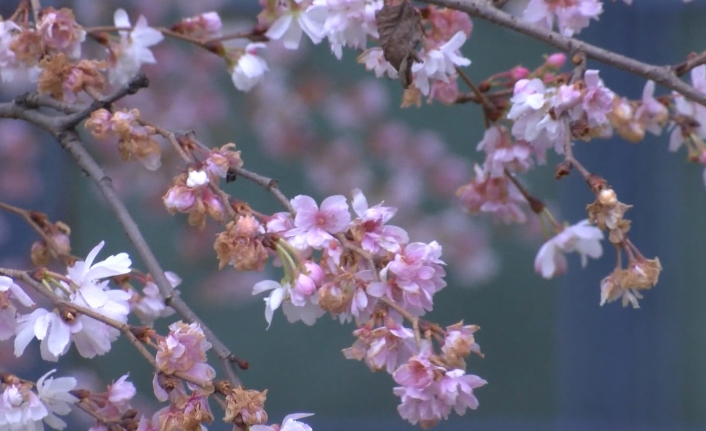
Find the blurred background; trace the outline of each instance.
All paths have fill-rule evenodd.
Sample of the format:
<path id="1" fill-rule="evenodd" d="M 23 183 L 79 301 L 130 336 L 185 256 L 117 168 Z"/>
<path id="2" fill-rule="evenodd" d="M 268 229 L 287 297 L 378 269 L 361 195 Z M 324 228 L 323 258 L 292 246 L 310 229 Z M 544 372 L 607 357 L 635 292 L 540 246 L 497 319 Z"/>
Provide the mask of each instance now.
<path id="1" fill-rule="evenodd" d="M 354 60 L 359 53 L 346 49 L 338 62 L 325 42 L 315 47 L 306 40 L 297 52 L 285 51 L 274 42 L 264 51 L 271 71 L 249 94 L 235 90 L 221 58 L 169 38 L 154 50 L 158 63 L 144 68 L 153 85 L 120 105 L 138 108 L 147 121 L 175 130 L 190 131 L 210 147 L 235 141 L 248 169 L 275 178 L 286 195 L 309 194 L 319 199 L 360 187 L 372 205 L 382 200 L 400 209 L 392 223 L 407 229 L 414 241 L 439 241 L 444 248 L 449 286 L 438 296 L 430 319 L 446 326 L 461 320 L 482 326 L 476 338 L 486 356 L 469 360 L 469 369 L 490 383 L 477 391 L 480 409 L 439 424 L 437 430 L 706 430 L 706 293 L 704 256 L 706 195 L 700 166 L 686 164 L 684 153 L 668 153 L 666 134 L 633 145 L 618 138 L 576 144 L 575 154 L 589 170 L 608 179 L 623 202 L 634 205 L 626 217 L 634 221 L 629 236 L 646 257 L 659 256 L 664 269 L 658 285 L 646 293 L 640 309 L 622 308 L 618 302 L 599 307 L 599 283 L 614 267 L 614 251 L 606 248 L 603 258 L 582 269 L 574 255 L 567 275 L 548 283 L 533 272 L 533 259 L 544 239 L 533 215 L 525 225 L 511 226 L 463 213 L 454 196 L 455 189 L 469 181 L 474 163 L 482 163 L 483 155 L 475 150 L 483 134 L 482 112 L 477 106 L 430 104 L 402 110 L 400 82 L 375 78 Z M 220 227 L 212 223 L 200 232 L 188 226 L 184 215 L 169 216 L 160 201 L 174 177 L 186 167 L 165 144 L 162 169 L 152 173 L 136 162 L 121 162 L 114 142 L 88 139 L 90 151 L 99 159 L 135 215 L 163 266 L 184 278 L 180 292 L 235 353 L 251 364 L 240 376 L 249 388 L 270 389 L 266 406 L 271 422 L 293 412 L 315 412 L 308 421 L 315 430 L 415 430 L 397 415 L 392 379 L 384 373 L 373 374 L 361 363 L 345 360 L 340 351 L 353 343 L 352 327 L 324 317 L 313 327 L 288 323 L 279 312 L 267 331 L 262 298 L 250 295 L 255 281 L 281 277 L 276 268 L 263 273 L 238 273 L 230 267 L 218 272 L 213 242 Z M 18 121 L 2 120 L 0 124 L 0 201 L 41 211 L 72 226 L 73 253 L 82 257 L 103 238 L 108 243 L 101 256 L 129 251 L 136 268 L 144 268 L 95 189 L 52 139 Z M 704 49 L 706 10 L 700 0 L 686 5 L 677 0 L 636 0 L 631 7 L 621 2 L 604 2 L 604 13 L 579 38 L 652 64 L 675 64 Z M 216 9 L 224 20 L 224 33 L 252 27 L 260 10 L 257 0 L 149 1 L 43 1 L 43 6 L 72 7 L 80 24 L 110 25 L 115 7 L 125 7 L 133 21 L 143 13 L 151 24 L 168 26 L 184 17 Z M 475 82 L 520 64 L 534 70 L 551 48 L 480 20 L 473 20 L 473 31 L 463 53 L 474 62 L 466 71 Z M 84 385 L 106 385 L 127 372 L 144 395 L 135 405 L 146 414 L 158 409 L 151 394 L 151 371 L 123 339 L 104 357 L 86 362 L 74 352 L 59 361 L 60 374 L 79 374 Z M 574 223 L 586 217 L 585 207 L 594 197 L 576 174 L 556 183 L 552 167 L 560 160 L 555 156 L 523 178 L 534 194 L 546 200 L 559 219 Z M 0 212 L 0 265 L 25 269 L 34 233 L 15 216 Z M 36 342 L 19 361 L 13 357 L 11 343 L 1 343 L 0 369 L 34 379 L 55 365 L 41 362 Z M 280 211 L 273 197 L 241 178 L 224 189 L 264 214 Z M 606 85 L 623 96 L 639 99 L 645 80 L 596 63 L 588 68 L 599 68 Z M 14 84 L 0 87 L 3 102 L 30 88 Z M 6 0 L 0 4 L 1 16 L 11 16 L 17 2 Z M 77 428 L 90 426 L 85 417 L 75 414 Z M 163 331 L 171 317 L 156 326 Z M 210 429 L 227 429 L 216 422 Z M 89 42 L 86 49 L 101 49 Z"/>

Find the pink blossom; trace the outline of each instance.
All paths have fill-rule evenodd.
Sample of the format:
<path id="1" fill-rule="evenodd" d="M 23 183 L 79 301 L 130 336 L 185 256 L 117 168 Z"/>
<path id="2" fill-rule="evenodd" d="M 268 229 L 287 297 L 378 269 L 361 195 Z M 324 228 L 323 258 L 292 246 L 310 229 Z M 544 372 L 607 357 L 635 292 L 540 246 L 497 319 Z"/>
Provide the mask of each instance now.
<path id="1" fill-rule="evenodd" d="M 0 275 L 0 297 L 3 297 L 3 303 L 6 306 L 0 307 L 0 340 L 6 340 L 12 337 L 15 333 L 17 326 L 17 308 L 15 304 L 18 303 L 25 307 L 35 306 L 32 300 L 19 285 L 15 284 L 13 279 L 9 277 Z"/>
<path id="2" fill-rule="evenodd" d="M 532 167 L 533 163 L 531 158 L 532 154 L 532 149 L 528 143 L 524 141 L 511 142 L 505 128 L 497 125 L 493 125 L 486 130 L 482 139 L 476 149 L 486 151 L 486 158 L 484 164 L 484 171 L 488 173 L 492 178 L 498 178 L 505 175 L 505 168 L 511 172 L 524 173 Z"/>
<path id="3" fill-rule="evenodd" d="M 30 341 L 35 337 L 41 340 L 40 349 L 43 359 L 56 362 L 59 357 L 67 352 L 72 342 L 76 344 L 77 349 L 82 356 L 88 358 L 107 353 L 119 335 L 119 330 L 82 314 L 69 322 L 64 321 L 56 309 L 50 312 L 44 309 L 38 309 L 27 315 L 19 316 L 15 342 L 15 356 L 21 356 Z M 99 282 L 100 279 L 130 272 L 131 261 L 126 253 L 121 253 L 94 264 L 93 261 L 105 243 L 101 242 L 89 254 L 85 261 L 78 261 L 66 270 L 73 284 L 70 286 L 62 282 L 64 287 L 61 293 L 70 292 L 69 300 L 77 305 L 91 309 L 107 317 L 122 323 L 126 323 L 130 308 L 129 304 L 130 294 L 122 290 L 112 290 L 107 288 L 108 281 Z"/>
<path id="4" fill-rule="evenodd" d="M 158 318 L 167 317 L 175 313 L 174 309 L 166 305 L 157 285 L 153 281 L 148 281 L 142 289 L 141 296 L 133 291 L 133 298 L 137 297 L 132 309 L 143 324 L 150 325 Z M 165 274 L 172 287 L 176 288 L 181 282 L 181 278 L 175 273 L 167 271 Z"/>
<path id="5" fill-rule="evenodd" d="M 460 323 L 448 327 L 441 350 L 447 363 L 451 364 L 460 368 L 465 368 L 465 361 L 462 359 L 472 353 L 472 352 L 482 356 L 479 345 L 475 342 L 474 333 L 480 328 L 475 325 L 469 325 L 463 326 L 461 321 Z"/>
<path id="6" fill-rule="evenodd" d="M 602 231 L 596 227 L 589 224 L 588 220 L 584 220 L 576 224 L 565 228 L 558 234 L 545 243 L 540 249 L 535 260 L 535 271 L 539 273 L 545 278 L 551 278 L 566 271 L 567 264 L 564 253 L 578 252 L 580 254 L 582 266 L 586 265 L 589 257 L 596 259 L 602 255 L 602 247 L 600 243 L 604 236 Z"/>
<path id="7" fill-rule="evenodd" d="M 398 407 L 398 411 L 402 418 L 413 424 L 421 423 L 424 428 L 433 425 L 440 419 L 448 417 L 451 408 L 438 398 L 438 387 L 435 380 L 437 375 L 444 372 L 444 368 L 430 363 L 432 348 L 429 340 L 423 340 L 419 354 L 411 358 L 393 373 L 393 378 L 399 386 L 394 388 L 393 392 L 401 398 L 401 403 Z"/>
<path id="8" fill-rule="evenodd" d="M 458 84 L 456 79 L 452 79 L 447 82 L 439 81 L 435 81 L 432 85 L 430 93 L 427 101 L 430 102 L 437 99 L 440 103 L 447 105 L 452 105 L 456 102 L 459 95 Z"/>
<path id="9" fill-rule="evenodd" d="M 446 283 L 443 279 L 445 272 L 442 266 L 446 264 L 440 259 L 441 253 L 441 246 L 435 241 L 428 244 L 420 243 L 411 243 L 405 246 L 381 272 L 382 282 L 372 282 L 367 292 L 374 297 L 387 296 L 390 300 L 395 300 L 400 296 L 403 307 L 415 315 L 421 315 L 433 308 L 433 295 L 444 287 Z"/>
<path id="10" fill-rule="evenodd" d="M 65 428 L 66 424 L 57 414 L 66 415 L 71 411 L 69 404 L 77 402 L 77 398 L 68 393 L 76 386 L 76 379 L 67 377 L 57 378 L 48 377 L 57 370 L 52 370 L 38 379 L 36 387 L 37 394 L 17 383 L 7 385 L 4 390 L 0 402 L 0 429 L 15 430 L 43 430 L 43 422 L 51 427 L 58 430 Z"/>
<path id="11" fill-rule="evenodd" d="M 333 234 L 341 233 L 347 228 L 351 218 L 345 197 L 341 195 L 330 196 L 323 201 L 320 210 L 313 198 L 303 195 L 299 195 L 291 200 L 291 204 L 296 213 L 294 221 L 295 228 L 286 233 L 286 237 L 295 237 L 295 241 L 300 241 L 318 250 L 329 240 L 333 239 Z"/>
<path id="12" fill-rule="evenodd" d="M 173 29 L 177 30 L 182 33 L 198 39 L 199 38 L 209 38 L 219 35 L 222 27 L 222 22 L 218 12 L 212 11 L 199 14 L 199 15 L 182 19 Z"/>
<path id="13" fill-rule="evenodd" d="M 692 119 L 699 125 L 693 128 L 693 133 L 699 138 L 706 139 L 706 107 L 694 102 L 688 100 L 682 95 L 676 92 L 672 92 L 676 113 Z M 706 93 L 706 65 L 701 65 L 691 70 L 690 74 L 692 86 L 702 93 Z M 670 151 L 677 151 L 684 142 L 685 138 L 681 127 L 673 124 L 670 138 L 669 147 Z"/>
<path id="14" fill-rule="evenodd" d="M 409 236 L 405 230 L 396 226 L 385 225 L 396 213 L 398 209 L 391 207 L 384 207 L 381 203 L 371 207 L 368 206 L 367 200 L 361 190 L 355 189 L 353 192 L 352 206 L 355 212 L 359 216 L 353 222 L 359 232 L 357 235 L 363 235 L 360 239 L 361 247 L 368 252 L 375 254 L 379 253 L 383 250 L 394 253 L 399 251 L 402 245 L 409 242 Z"/>
<path id="15" fill-rule="evenodd" d="M 644 129 L 655 135 L 660 135 L 668 117 L 668 110 L 664 105 L 654 98 L 655 85 L 655 81 L 647 81 L 643 90 L 641 105 L 635 110 L 635 116 Z"/>
<path id="16" fill-rule="evenodd" d="M 590 127 L 598 127 L 607 125 L 608 121 L 606 116 L 613 108 L 613 99 L 615 96 L 613 92 L 604 86 L 602 80 L 598 77 L 599 71 L 595 70 L 587 70 L 584 75 L 584 80 L 586 84 L 586 88 L 582 100 L 583 109 L 586 114 L 588 119 L 588 123 Z"/>
<path id="17" fill-rule="evenodd" d="M 376 77 L 380 78 L 386 75 L 390 78 L 395 79 L 398 77 L 398 72 L 384 57 L 383 49 L 379 47 L 375 47 L 366 50 L 357 57 L 357 62 L 365 65 L 366 70 L 374 72 Z"/>
<path id="18" fill-rule="evenodd" d="M 195 379 L 202 382 L 207 382 L 215 378 L 215 370 L 208 364 L 206 353 L 211 347 L 211 343 L 207 340 L 198 323 L 187 324 L 180 321 L 169 325 L 170 334 L 159 341 L 156 356 L 156 362 L 162 372 L 166 374 L 171 374 L 178 371 Z M 165 394 L 157 384 L 158 374 L 155 374 L 153 381 L 156 396 L 162 401 L 166 400 Z"/>
<path id="19" fill-rule="evenodd" d="M 323 27 L 323 34 L 328 38 L 332 51 L 339 60 L 342 56 L 342 48 L 346 46 L 360 50 L 365 49 L 368 35 L 377 39 L 378 35 L 375 17 L 375 12 L 383 7 L 383 0 L 313 0 L 312 5 L 307 9 L 307 13 L 321 13 L 326 15 Z"/>
<path id="20" fill-rule="evenodd" d="M 530 0 L 522 15 L 522 19 L 528 22 L 536 24 L 548 30 L 552 28 L 555 17 L 559 31 L 565 36 L 571 36 L 588 26 L 590 19 L 597 20 L 602 11 L 602 5 L 600 0 Z"/>
<path id="21" fill-rule="evenodd" d="M 72 12 L 68 9 L 56 10 L 52 8 L 48 8 L 43 11 L 37 30 L 41 35 L 45 47 L 52 51 L 66 54 L 69 59 L 76 60 L 80 58 L 81 54 L 81 44 L 85 41 L 86 33 L 76 22 Z"/>
<path id="22" fill-rule="evenodd" d="M 343 350 L 344 356 L 348 359 L 364 360 L 365 364 L 373 371 L 385 370 L 391 374 L 399 367 L 407 362 L 417 349 L 413 331 L 400 325 L 391 319 L 387 319 L 384 327 L 377 328 L 372 330 L 365 326 L 354 331 L 353 335 L 357 338 L 352 347 Z"/>
<path id="23" fill-rule="evenodd" d="M 527 217 L 520 206 L 525 204 L 526 200 L 506 176 L 492 178 L 484 169 L 476 164 L 475 169 L 475 176 L 470 183 L 459 187 L 456 193 L 464 209 L 471 214 L 482 213 L 489 213 L 506 223 L 524 223 Z"/>
<path id="24" fill-rule="evenodd" d="M 165 206 L 169 211 L 188 212 L 193 209 L 197 202 L 197 195 L 192 188 L 178 184 L 169 188 L 169 189 L 163 198 L 163 202 Z"/>
<path id="25" fill-rule="evenodd" d="M 478 406 L 478 401 L 473 393 L 473 389 L 484 386 L 488 382 L 483 379 L 475 375 L 466 375 L 463 370 L 459 369 L 446 372 L 444 378 L 439 381 L 439 398 L 447 405 L 453 408 L 458 415 L 464 415 L 467 408 L 475 410 Z"/>
<path id="26" fill-rule="evenodd" d="M 549 111 L 552 106 L 549 102 L 554 90 L 546 88 L 540 80 L 535 78 L 531 80 L 524 79 L 517 82 L 514 88 L 514 95 L 511 100 L 512 106 L 506 117 L 514 122 L 511 132 L 516 138 L 530 142 L 534 147 L 539 160 L 543 162 L 545 150 L 553 148 L 562 155 L 567 130 L 564 122 L 551 115 Z"/>

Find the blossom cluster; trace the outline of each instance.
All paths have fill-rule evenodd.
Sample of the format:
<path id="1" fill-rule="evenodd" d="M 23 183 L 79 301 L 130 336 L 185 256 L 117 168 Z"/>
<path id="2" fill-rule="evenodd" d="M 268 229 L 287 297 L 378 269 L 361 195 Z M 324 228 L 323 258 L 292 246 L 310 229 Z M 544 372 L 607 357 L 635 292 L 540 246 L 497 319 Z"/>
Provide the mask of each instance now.
<path id="1" fill-rule="evenodd" d="M 66 415 L 71 411 L 70 404 L 75 404 L 78 400 L 71 392 L 77 384 L 76 379 L 72 377 L 62 377 L 58 378 L 50 377 L 56 370 L 51 370 L 38 379 L 36 384 L 22 380 L 10 374 L 2 374 L 2 395 L 0 401 L 0 429 L 13 430 L 29 430 L 44 429 L 44 423 L 54 429 L 61 430 L 65 428 L 67 424 L 58 415 Z"/>
<path id="2" fill-rule="evenodd" d="M 464 357 L 472 352 L 481 353 L 472 335 L 479 328 L 460 324 L 444 329 L 432 324 L 429 331 L 439 344 L 440 352 L 434 352 L 432 339 L 421 340 L 418 331 L 404 326 L 406 320 L 412 322 L 432 310 L 434 295 L 446 286 L 444 264 L 439 243 L 410 242 L 409 234 L 400 227 L 388 224 L 397 209 L 379 204 L 371 207 L 360 190 L 354 190 L 351 201 L 354 217 L 345 196 L 336 195 L 325 198 L 319 206 L 310 196 L 300 195 L 290 201 L 294 214 L 280 212 L 258 222 L 250 213 L 238 217 L 250 226 L 250 240 L 231 241 L 234 247 L 227 249 L 217 248 L 218 252 L 227 251 L 228 255 L 218 255 L 221 261 L 235 261 L 229 256 L 251 254 L 257 244 L 268 247 L 283 267 L 284 275 L 282 281 L 264 280 L 253 286 L 253 294 L 269 292 L 265 300 L 265 317 L 269 327 L 280 307 L 289 322 L 301 321 L 310 326 L 327 312 L 342 322 L 354 320 L 360 326 L 354 333 L 357 339 L 353 346 L 343 352 L 348 358 L 362 360 L 374 371 L 382 369 L 388 371 L 399 385 L 394 391 L 401 398 L 400 415 L 411 422 L 429 425 L 447 417 L 452 409 L 461 415 L 467 408 L 476 409 L 478 404 L 472 390 L 486 383 L 475 375 L 466 375 Z M 428 369 L 419 369 L 422 362 L 429 365 Z M 238 234 L 241 238 L 246 231 L 240 230 Z M 431 357 L 435 365 L 428 364 Z"/>

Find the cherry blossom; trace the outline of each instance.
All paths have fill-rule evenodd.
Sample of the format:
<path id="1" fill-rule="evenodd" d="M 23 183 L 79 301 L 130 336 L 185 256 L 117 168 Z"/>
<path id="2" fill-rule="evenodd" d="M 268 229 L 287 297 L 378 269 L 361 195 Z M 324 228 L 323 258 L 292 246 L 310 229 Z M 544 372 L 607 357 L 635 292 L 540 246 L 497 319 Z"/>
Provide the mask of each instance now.
<path id="1" fill-rule="evenodd" d="M 343 350 L 344 356 L 348 359 L 364 360 L 365 364 L 373 371 L 385 370 L 391 374 L 399 367 L 408 361 L 417 349 L 413 331 L 403 326 L 391 319 L 387 319 L 385 326 L 373 329 L 364 326 L 354 331 L 353 335 L 357 338 L 352 347 Z"/>
<path id="2" fill-rule="evenodd" d="M 282 284 L 271 280 L 264 280 L 255 284 L 253 288 L 253 296 L 266 291 L 271 291 L 268 297 L 264 298 L 266 305 L 265 316 L 269 329 L 274 315 L 274 311 L 281 307 L 289 322 L 293 323 L 300 320 L 307 325 L 313 325 L 318 318 L 322 316 L 324 312 L 318 305 L 317 295 L 313 295 L 313 290 L 307 287 L 303 287 L 302 283 L 310 284 L 311 280 L 298 280 L 297 291 L 292 287 L 290 283 L 286 282 Z"/>
<path id="3" fill-rule="evenodd" d="M 366 70 L 374 72 L 376 77 L 380 78 L 386 75 L 390 78 L 395 79 L 398 77 L 398 72 L 384 57 L 384 53 L 382 49 L 383 48 L 375 47 L 366 50 L 357 57 L 357 62 L 365 65 Z"/>
<path id="4" fill-rule="evenodd" d="M 295 413 L 286 416 L 283 420 L 281 425 L 278 427 L 269 426 L 257 424 L 250 427 L 250 431 L 313 431 L 310 426 L 297 420 L 314 415 L 311 413 Z"/>
<path id="5" fill-rule="evenodd" d="M 383 207 L 381 203 L 372 207 L 368 206 L 367 200 L 360 189 L 355 189 L 353 192 L 352 206 L 358 218 L 353 221 L 354 226 L 353 231 L 355 236 L 361 236 L 360 242 L 363 249 L 372 253 L 377 254 L 383 250 L 395 253 L 400 251 L 401 245 L 409 243 L 409 236 L 405 230 L 396 226 L 385 225 L 396 213 L 398 209 L 391 207 Z"/>
<path id="6" fill-rule="evenodd" d="M 119 335 L 118 329 L 84 315 L 80 315 L 72 319 L 64 319 L 57 308 L 51 311 L 40 308 L 27 315 L 19 316 L 15 342 L 15 355 L 19 357 L 24 351 L 29 342 L 35 337 L 41 341 L 40 348 L 43 360 L 54 361 L 67 352 L 72 342 L 76 344 L 77 349 L 82 356 L 88 358 L 107 353 Z M 105 242 L 101 242 L 90 252 L 85 261 L 78 261 L 71 267 L 67 268 L 68 277 L 75 286 L 70 286 L 62 282 L 64 289 L 58 291 L 60 295 L 70 291 L 69 300 L 77 305 L 89 308 L 109 318 L 125 324 L 130 310 L 129 300 L 131 295 L 127 292 L 117 289 L 108 289 L 108 280 L 98 282 L 104 278 L 129 273 L 131 262 L 129 257 L 125 252 L 112 256 L 98 263 L 92 263 Z"/>
<path id="7" fill-rule="evenodd" d="M 180 372 L 201 382 L 211 381 L 215 376 L 215 370 L 208 364 L 206 352 L 213 346 L 205 337 L 201 328 L 198 323 L 187 324 L 180 321 L 169 325 L 170 333 L 159 341 L 156 356 L 156 362 L 160 371 L 168 375 L 176 372 Z M 159 374 L 155 373 L 153 381 L 153 387 L 156 397 L 161 401 L 166 401 L 168 394 L 159 383 Z"/>
<path id="8" fill-rule="evenodd" d="M 433 295 L 444 287 L 446 283 L 443 279 L 445 272 L 442 266 L 446 264 L 440 259 L 442 247 L 435 241 L 428 244 L 420 243 L 408 243 L 381 272 L 381 277 L 384 281 L 371 283 L 368 293 L 375 297 L 386 296 L 392 300 L 398 300 L 406 310 L 416 315 L 421 315 L 433 308 Z M 397 299 L 401 296 L 401 301 Z"/>
<path id="9" fill-rule="evenodd" d="M 265 47 L 264 43 L 249 43 L 244 50 L 237 58 L 229 68 L 232 80 L 237 89 L 245 92 L 249 91 L 262 80 L 265 73 L 269 70 L 267 64 L 263 58 L 257 54 L 257 50 Z"/>
<path id="10" fill-rule="evenodd" d="M 378 38 L 377 26 L 375 20 L 375 12 L 383 7 L 383 0 L 313 0 L 312 5 L 306 10 L 310 13 L 319 10 L 325 11 L 326 15 L 323 27 L 323 32 L 329 40 L 332 52 L 340 60 L 342 56 L 342 48 L 346 46 L 356 49 L 364 49 L 368 36 Z"/>
<path id="11" fill-rule="evenodd" d="M 52 8 L 48 8 L 43 11 L 37 30 L 41 35 L 45 46 L 47 50 L 65 54 L 70 60 L 76 60 L 80 58 L 81 54 L 81 44 L 85 41 L 86 33 L 76 22 L 72 11 L 65 8 L 58 10 Z"/>
<path id="12" fill-rule="evenodd" d="M 175 313 L 173 308 L 165 305 L 164 299 L 161 294 L 157 285 L 152 281 L 148 281 L 142 289 L 141 295 L 134 291 L 131 292 L 133 296 L 132 300 L 133 302 L 132 310 L 137 316 L 143 324 L 151 325 L 156 319 L 169 316 Z M 165 275 L 173 288 L 175 288 L 181 284 L 181 278 L 176 274 L 166 270 Z"/>
<path id="13" fill-rule="evenodd" d="M 164 38 L 161 32 L 149 26 L 145 17 L 141 15 L 130 32 L 124 30 L 120 31 L 121 38 L 119 44 L 112 44 L 110 48 L 111 58 L 111 65 L 109 79 L 111 84 L 123 85 L 139 72 L 142 65 L 156 63 L 156 59 L 149 48 L 161 42 Z M 123 28 L 128 28 L 132 27 L 126 11 L 122 9 L 117 9 L 114 14 L 114 22 L 116 27 Z"/>
<path id="14" fill-rule="evenodd" d="M 511 172 L 523 173 L 529 170 L 533 164 L 532 158 L 533 150 L 531 146 L 525 141 L 511 142 L 505 128 L 497 125 L 494 125 L 486 129 L 483 138 L 477 147 L 478 151 L 483 150 L 486 154 L 486 158 L 483 165 L 484 171 L 488 173 L 491 178 L 497 178 L 505 175 L 505 168 Z"/>
<path id="15" fill-rule="evenodd" d="M 456 193 L 464 209 L 471 214 L 484 213 L 489 213 L 506 223 L 524 223 L 527 217 L 521 207 L 527 203 L 519 190 L 514 186 L 506 176 L 494 178 L 490 176 L 486 170 L 476 164 L 474 168 L 475 176 L 471 182 L 458 188 Z"/>
<path id="16" fill-rule="evenodd" d="M 326 16 L 326 10 L 321 8 L 309 8 L 308 0 L 289 0 L 287 5 L 276 20 L 272 23 L 265 35 L 272 40 L 277 40 L 282 39 L 286 49 L 298 49 L 302 35 L 305 32 L 316 45 L 325 37 L 323 26 Z"/>
<path id="17" fill-rule="evenodd" d="M 602 247 L 600 242 L 604 237 L 603 232 L 595 226 L 591 226 L 588 220 L 584 220 L 576 224 L 565 228 L 558 234 L 545 243 L 540 249 L 535 260 L 535 270 L 545 278 L 551 278 L 566 271 L 567 263 L 564 253 L 578 252 L 580 254 L 582 266 L 586 265 L 589 257 L 596 259 L 602 255 Z"/>
<path id="18" fill-rule="evenodd" d="M 571 36 L 588 26 L 591 19 L 597 20 L 602 11 L 602 3 L 598 0 L 530 0 L 522 15 L 522 19 L 528 22 L 536 24 L 546 29 L 551 29 L 555 18 L 560 32 L 565 36 Z"/>
<path id="19" fill-rule="evenodd" d="M 15 283 L 12 278 L 5 276 L 0 276 L 0 297 L 3 298 L 3 303 L 6 306 L 0 307 L 0 340 L 6 340 L 15 335 L 17 324 L 17 308 L 15 304 L 17 302 L 25 307 L 30 307 L 34 305 L 33 301 L 24 291 L 20 286 Z"/>
<path id="20" fill-rule="evenodd" d="M 126 274 L 130 272 L 131 261 L 127 253 L 120 253 L 116 255 L 112 255 L 101 262 L 93 263 L 96 257 L 105 244 L 105 240 L 96 245 L 87 256 L 85 261 L 76 261 L 73 266 L 67 268 L 67 274 L 71 281 L 80 287 L 90 284 L 94 284 L 98 280 L 119 275 Z"/>
<path id="21" fill-rule="evenodd" d="M 424 53 L 421 58 L 422 63 L 415 63 L 412 67 L 412 72 L 414 75 L 414 84 L 416 88 L 420 90 L 422 94 L 428 95 L 430 90 L 429 80 L 438 80 L 444 82 L 448 82 L 450 77 L 456 77 L 455 66 L 467 66 L 471 64 L 470 60 L 464 57 L 459 54 L 461 46 L 465 43 L 467 36 L 463 31 L 458 31 L 450 40 L 439 47 Z"/>
<path id="22" fill-rule="evenodd" d="M 56 378 L 48 377 L 57 370 L 51 370 L 38 380 L 36 386 L 37 393 L 32 392 L 27 386 L 27 384 L 15 383 L 8 384 L 2 394 L 2 400 L 0 400 L 0 429 L 15 430 L 43 430 L 43 422 L 57 430 L 65 429 L 66 423 L 56 415 L 59 414 L 64 415 L 69 413 L 71 409 L 69 405 L 79 400 L 69 393 L 76 385 L 76 379 L 69 377 Z"/>
<path id="23" fill-rule="evenodd" d="M 65 428 L 66 423 L 56 415 L 65 415 L 71 412 L 70 404 L 76 403 L 79 400 L 69 392 L 76 387 L 77 381 L 72 377 L 64 377 L 58 378 L 48 377 L 57 370 L 51 370 L 37 380 L 37 391 L 39 398 L 47 408 L 47 416 L 42 419 L 51 427 L 59 430 Z"/>
<path id="24" fill-rule="evenodd" d="M 294 242 L 300 241 L 314 248 L 321 248 L 328 241 L 334 239 L 333 235 L 341 232 L 348 227 L 351 218 L 345 197 L 341 195 L 331 196 L 323 200 L 320 209 L 312 197 L 300 195 L 291 200 L 291 204 L 296 213 L 294 221 L 294 228 L 286 233 L 286 237 L 295 237 Z"/>
<path id="25" fill-rule="evenodd" d="M 635 112 L 635 116 L 643 127 L 646 130 L 655 135 L 660 135 L 668 117 L 668 110 L 664 105 L 654 98 L 655 85 L 654 81 L 648 80 L 644 86 L 641 102 L 642 102 Z"/>
<path id="26" fill-rule="evenodd" d="M 427 340 L 423 340 L 419 353 L 411 358 L 408 362 L 398 368 L 393 374 L 394 381 L 400 385 L 392 391 L 401 398 L 401 403 L 398 407 L 398 411 L 403 418 L 414 424 L 420 423 L 423 428 L 433 426 L 441 419 L 446 419 L 453 408 L 459 415 L 464 413 L 467 408 L 476 409 L 478 405 L 478 401 L 473 393 L 473 389 L 483 386 L 488 382 L 474 375 L 466 375 L 464 371 L 459 369 L 448 371 L 432 362 L 432 350 L 431 343 Z"/>

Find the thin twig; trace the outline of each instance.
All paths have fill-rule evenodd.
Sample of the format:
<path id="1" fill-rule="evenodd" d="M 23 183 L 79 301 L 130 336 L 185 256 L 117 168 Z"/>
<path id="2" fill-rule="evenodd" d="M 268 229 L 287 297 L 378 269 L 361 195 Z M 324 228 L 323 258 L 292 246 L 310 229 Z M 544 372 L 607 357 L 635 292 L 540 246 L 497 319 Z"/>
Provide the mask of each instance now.
<path id="1" fill-rule="evenodd" d="M 70 254 L 66 254 L 61 251 L 60 247 L 58 247 L 54 241 L 31 216 L 32 211 L 27 210 L 10 205 L 0 201 L 0 209 L 8 211 L 21 216 L 25 221 L 44 241 L 50 249 L 54 257 L 63 257 L 69 259 L 74 259 L 75 257 Z"/>
<path id="2" fill-rule="evenodd" d="M 696 67 L 701 65 L 706 64 L 706 51 L 701 52 L 701 53 L 689 56 L 686 61 L 671 67 L 672 69 L 677 76 L 681 76 L 687 73 Z"/>
<path id="3" fill-rule="evenodd" d="M 238 176 L 240 176 L 256 183 L 265 188 L 268 192 L 272 193 L 282 206 L 293 216 L 296 215 L 288 199 L 281 191 L 276 180 L 263 176 L 251 171 L 241 168 L 232 167 L 231 170 Z"/>
<path id="4" fill-rule="evenodd" d="M 573 154 L 571 134 L 570 127 L 570 121 L 567 115 L 561 120 L 565 122 L 564 126 L 566 131 L 566 136 L 564 144 L 565 159 L 572 167 L 577 169 L 587 182 L 592 176 L 591 173 L 575 158 Z"/>
<path id="5" fill-rule="evenodd" d="M 545 29 L 534 24 L 521 21 L 511 15 L 496 8 L 487 0 L 421 0 L 427 3 L 434 4 L 465 12 L 472 16 L 477 17 L 526 35 L 546 43 L 566 52 L 580 51 L 585 53 L 588 57 L 656 82 L 683 95 L 687 98 L 702 105 L 706 106 L 706 95 L 683 81 L 674 73 L 671 67 L 654 65 L 642 62 L 593 45 L 574 38 L 564 36 L 559 33 Z"/>

